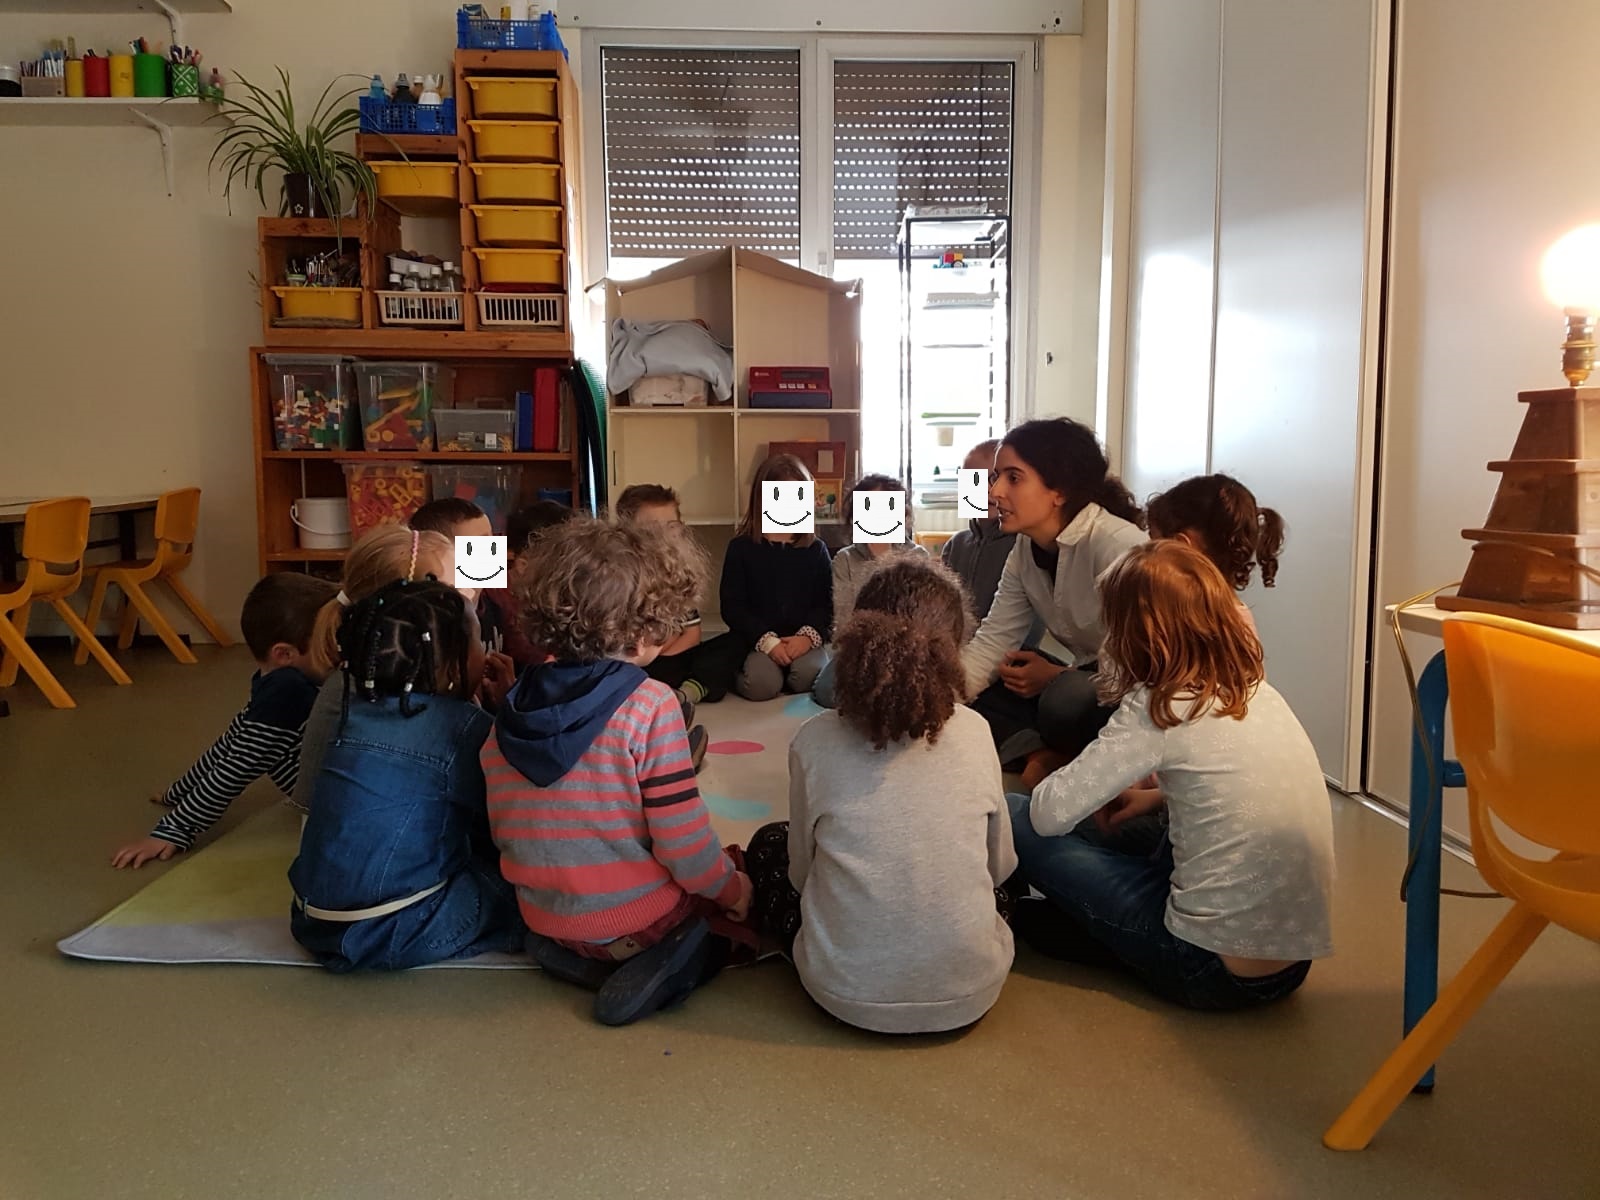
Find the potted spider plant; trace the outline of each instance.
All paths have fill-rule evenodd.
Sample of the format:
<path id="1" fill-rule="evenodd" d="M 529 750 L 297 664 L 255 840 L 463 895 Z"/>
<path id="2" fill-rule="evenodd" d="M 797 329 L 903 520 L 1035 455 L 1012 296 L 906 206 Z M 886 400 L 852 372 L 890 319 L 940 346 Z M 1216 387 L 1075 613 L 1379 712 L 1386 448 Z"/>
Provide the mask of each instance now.
<path id="1" fill-rule="evenodd" d="M 350 150 L 335 147 L 336 142 L 359 128 L 359 110 L 351 101 L 366 89 L 360 86 L 335 95 L 338 78 L 328 84 L 302 128 L 298 122 L 289 73 L 278 67 L 279 87 L 268 90 L 239 75 L 220 103 L 220 116 L 233 122 L 220 136 L 209 166 L 225 172 L 224 194 L 231 212 L 232 187 L 239 182 L 256 191 L 264 208 L 268 206 L 266 186 L 269 171 L 282 171 L 280 216 L 331 218 L 335 224 L 361 200 L 369 212 L 376 202 L 376 179 L 370 168 Z"/>

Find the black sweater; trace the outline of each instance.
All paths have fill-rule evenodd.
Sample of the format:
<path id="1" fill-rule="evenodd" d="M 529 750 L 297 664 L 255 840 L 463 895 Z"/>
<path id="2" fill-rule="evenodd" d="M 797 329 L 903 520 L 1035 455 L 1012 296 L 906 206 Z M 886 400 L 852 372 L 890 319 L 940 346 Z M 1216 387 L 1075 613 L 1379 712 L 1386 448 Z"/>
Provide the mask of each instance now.
<path id="1" fill-rule="evenodd" d="M 797 634 L 802 627 L 811 626 L 826 645 L 831 635 L 832 601 L 832 577 L 829 550 L 820 539 L 805 549 L 792 543 L 757 542 L 738 536 L 727 547 L 720 588 L 721 615 L 731 631 L 752 647 L 768 631 L 784 638 Z"/>

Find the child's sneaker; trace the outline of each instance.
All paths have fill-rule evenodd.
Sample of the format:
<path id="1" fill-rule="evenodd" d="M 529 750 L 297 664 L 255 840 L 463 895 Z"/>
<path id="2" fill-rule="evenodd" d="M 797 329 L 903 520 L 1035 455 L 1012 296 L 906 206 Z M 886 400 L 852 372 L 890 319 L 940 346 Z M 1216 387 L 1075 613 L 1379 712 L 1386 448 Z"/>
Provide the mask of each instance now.
<path id="1" fill-rule="evenodd" d="M 694 771 L 697 775 L 701 771 L 709 742 L 709 736 L 704 726 L 694 726 L 688 730 L 688 739 Z"/>
<path id="2" fill-rule="evenodd" d="M 685 729 L 692 729 L 694 725 L 694 718 L 696 711 L 696 705 L 681 688 L 674 688 L 673 692 L 680 705 L 682 712 Z"/>
<path id="3" fill-rule="evenodd" d="M 712 947 L 709 923 L 702 917 L 695 917 L 676 928 L 660 942 L 621 964 L 599 990 L 594 1003 L 596 1021 L 611 1026 L 625 1025 L 681 1001 L 698 985 L 705 973 Z"/>
<path id="4" fill-rule="evenodd" d="M 525 939 L 526 949 L 540 969 L 554 978 L 597 992 L 617 969 L 617 963 L 587 957 L 549 938 L 529 931 Z"/>

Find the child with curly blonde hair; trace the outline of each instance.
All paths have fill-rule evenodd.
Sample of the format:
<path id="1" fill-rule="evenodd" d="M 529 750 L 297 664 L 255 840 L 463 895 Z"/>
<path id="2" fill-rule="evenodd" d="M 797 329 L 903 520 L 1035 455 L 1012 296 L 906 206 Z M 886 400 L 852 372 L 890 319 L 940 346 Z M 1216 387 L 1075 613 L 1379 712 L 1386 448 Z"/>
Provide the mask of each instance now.
<path id="1" fill-rule="evenodd" d="M 706 552 L 675 524 L 606 524 L 581 516 L 549 531 L 532 546 L 513 583 L 522 627 L 553 659 L 523 672 L 503 704 L 482 752 L 490 820 L 505 878 L 516 887 L 532 956 L 549 974 L 597 991 L 593 1013 L 603 1024 L 623 1025 L 684 998 L 727 961 L 730 938 L 713 934 L 713 924 L 743 921 L 751 901 L 751 882 L 718 843 L 697 785 L 680 704 L 669 685 L 649 678 L 643 668 L 681 632 L 703 589 L 710 569 Z"/>
<path id="2" fill-rule="evenodd" d="M 996 1002 L 1014 956 L 1011 932 L 997 910 L 996 890 L 1016 866 L 998 756 L 984 718 L 961 703 L 965 681 L 960 650 L 970 620 L 961 584 L 946 568 L 908 556 L 881 566 L 862 583 L 851 619 L 837 635 L 836 710 L 813 718 L 801 728 L 790 747 L 790 822 L 763 827 L 749 845 L 745 861 L 757 888 L 756 914 L 763 933 L 789 948 L 804 988 L 817 1003 L 844 1022 L 878 1032 L 917 1033 L 949 1030 L 976 1022 Z"/>

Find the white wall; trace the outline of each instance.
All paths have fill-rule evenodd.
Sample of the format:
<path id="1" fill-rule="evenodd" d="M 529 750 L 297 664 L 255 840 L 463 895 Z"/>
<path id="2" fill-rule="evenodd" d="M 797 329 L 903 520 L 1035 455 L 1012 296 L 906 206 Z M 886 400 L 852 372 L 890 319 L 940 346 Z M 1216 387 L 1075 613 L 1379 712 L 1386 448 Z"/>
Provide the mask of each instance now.
<path id="1" fill-rule="evenodd" d="M 1534 17 L 1487 0 L 1405 0 L 1400 6 L 1386 394 L 1375 602 L 1388 604 L 1460 577 L 1469 555 L 1459 530 L 1483 524 L 1497 481 L 1484 464 L 1508 456 L 1524 414 L 1517 391 L 1564 386 L 1559 370 L 1563 320 L 1540 295 L 1537 260 L 1551 242 L 1576 224 L 1600 220 L 1600 162 L 1592 151 L 1593 47 L 1600 42 L 1600 8 L 1590 0 L 1543 0 Z M 1397 655 L 1386 631 L 1379 630 L 1371 712 L 1368 790 L 1399 803 L 1406 799 L 1410 711 Z M 1466 829 L 1460 793 L 1447 802 L 1446 826 Z M 1440 644 L 1419 637 L 1411 645 L 1417 668 Z"/>
<path id="2" fill-rule="evenodd" d="M 1290 533 L 1278 587 L 1248 592 L 1268 652 L 1269 676 L 1294 706 L 1332 780 L 1354 784 L 1358 763 L 1359 654 L 1365 638 L 1368 408 L 1372 400 L 1367 294 L 1372 267 L 1373 132 L 1375 3 L 1327 4 L 1304 0 L 1139 0 L 1135 26 L 1128 366 L 1123 471 L 1140 496 L 1207 470 L 1234 474 L 1287 519 Z"/>

